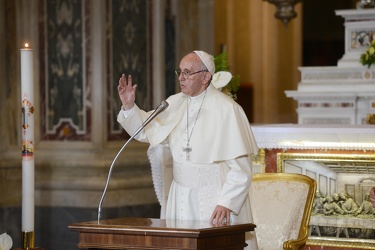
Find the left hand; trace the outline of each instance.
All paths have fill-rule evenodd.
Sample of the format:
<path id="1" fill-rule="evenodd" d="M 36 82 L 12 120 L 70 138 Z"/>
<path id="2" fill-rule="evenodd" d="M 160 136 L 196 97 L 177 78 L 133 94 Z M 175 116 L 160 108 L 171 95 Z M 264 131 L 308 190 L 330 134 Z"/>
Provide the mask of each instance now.
<path id="1" fill-rule="evenodd" d="M 211 216 L 210 221 L 211 223 L 219 225 L 222 224 L 229 224 L 230 222 L 230 214 L 231 210 L 223 206 L 219 205 L 217 205 Z"/>

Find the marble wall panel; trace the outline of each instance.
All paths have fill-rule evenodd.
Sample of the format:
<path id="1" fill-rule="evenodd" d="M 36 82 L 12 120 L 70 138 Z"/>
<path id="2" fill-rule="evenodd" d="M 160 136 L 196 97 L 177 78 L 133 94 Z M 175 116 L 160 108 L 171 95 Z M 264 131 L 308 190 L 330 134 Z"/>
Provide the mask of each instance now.
<path id="1" fill-rule="evenodd" d="M 91 109 L 90 107 L 91 97 L 89 93 L 91 83 L 88 81 L 90 72 L 90 39 L 91 35 L 90 18 L 91 18 L 90 11 L 91 1 L 80 1 L 67 0 L 63 1 L 39 1 L 39 17 L 40 82 L 40 94 L 41 140 L 91 140 Z"/>
<path id="2" fill-rule="evenodd" d="M 108 139 L 111 140 L 122 138 L 125 133 L 117 121 L 117 115 L 120 109 L 121 105 L 117 90 L 118 81 L 122 74 L 132 75 L 133 84 L 137 84 L 136 102 L 139 107 L 146 110 L 150 110 L 152 101 L 151 84 L 152 79 L 151 74 L 152 67 L 151 60 L 150 46 L 152 42 L 152 34 L 150 30 L 151 1 L 142 0 L 134 1 L 106 0 L 106 26 L 108 26 L 106 39 L 107 57 L 107 75 L 108 107 Z"/>

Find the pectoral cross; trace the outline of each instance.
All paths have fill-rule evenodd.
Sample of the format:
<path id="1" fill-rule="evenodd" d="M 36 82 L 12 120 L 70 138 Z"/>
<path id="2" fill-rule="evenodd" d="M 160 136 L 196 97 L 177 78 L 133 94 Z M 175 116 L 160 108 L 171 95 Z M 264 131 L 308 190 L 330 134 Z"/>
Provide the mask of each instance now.
<path id="1" fill-rule="evenodd" d="M 193 148 L 189 147 L 189 143 L 188 142 L 187 147 L 183 148 L 183 151 L 186 152 L 186 161 L 190 161 L 190 152 L 193 150 L 191 149 Z"/>

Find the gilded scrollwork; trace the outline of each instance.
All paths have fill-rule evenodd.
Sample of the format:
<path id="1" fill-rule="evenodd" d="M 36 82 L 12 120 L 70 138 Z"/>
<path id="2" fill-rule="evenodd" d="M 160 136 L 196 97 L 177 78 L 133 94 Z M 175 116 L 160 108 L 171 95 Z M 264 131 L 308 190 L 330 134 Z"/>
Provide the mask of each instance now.
<path id="1" fill-rule="evenodd" d="M 369 124 L 375 124 L 375 114 L 367 114 L 366 119 L 366 123 Z"/>
<path id="2" fill-rule="evenodd" d="M 252 160 L 253 164 L 263 164 L 261 165 L 265 164 L 265 150 L 263 149 L 259 149 L 258 154 L 251 155 Z"/>

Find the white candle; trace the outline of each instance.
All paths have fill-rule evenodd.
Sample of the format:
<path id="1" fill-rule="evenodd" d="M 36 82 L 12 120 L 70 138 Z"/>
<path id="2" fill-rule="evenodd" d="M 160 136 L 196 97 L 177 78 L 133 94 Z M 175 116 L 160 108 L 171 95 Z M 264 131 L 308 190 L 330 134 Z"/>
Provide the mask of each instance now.
<path id="1" fill-rule="evenodd" d="M 34 111 L 33 74 L 33 50 L 25 43 L 25 48 L 21 49 L 21 90 L 22 112 L 22 232 L 34 232 Z"/>

